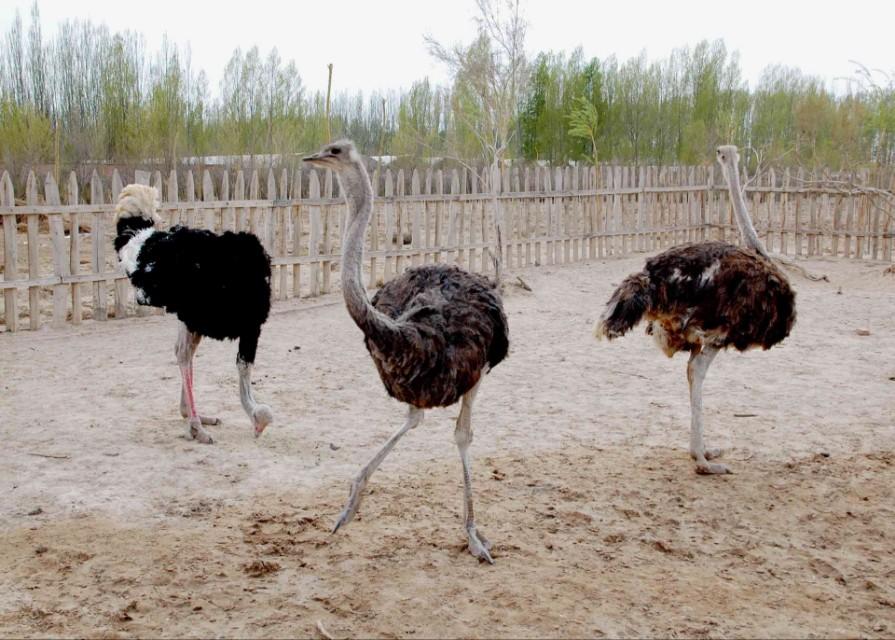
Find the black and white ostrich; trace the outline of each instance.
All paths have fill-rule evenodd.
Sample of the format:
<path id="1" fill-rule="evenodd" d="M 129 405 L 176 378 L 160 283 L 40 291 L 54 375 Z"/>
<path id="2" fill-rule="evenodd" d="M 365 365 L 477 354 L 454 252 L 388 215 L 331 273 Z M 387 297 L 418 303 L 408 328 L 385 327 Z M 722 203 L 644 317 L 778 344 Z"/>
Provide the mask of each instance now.
<path id="1" fill-rule="evenodd" d="M 409 269 L 384 285 L 370 301 L 362 283 L 362 265 L 365 232 L 371 216 L 373 193 L 366 169 L 352 142 L 340 141 L 325 146 L 320 152 L 304 159 L 313 165 L 335 170 L 348 204 L 348 217 L 343 236 L 341 264 L 342 289 L 348 312 L 365 336 L 365 343 L 388 394 L 409 406 L 406 420 L 353 480 L 348 501 L 337 521 L 334 532 L 351 521 L 361 501 L 362 494 L 371 475 L 403 435 L 421 423 L 425 409 L 450 406 L 461 400 L 461 407 L 454 431 L 462 463 L 465 492 L 465 524 L 469 551 L 479 559 L 493 563 L 488 542 L 475 524 L 468 449 L 473 437 L 471 422 L 472 406 L 483 376 L 506 357 L 508 349 L 508 328 L 499 293 L 493 283 L 485 277 L 443 264 L 429 265 Z"/>
<path id="2" fill-rule="evenodd" d="M 241 403 L 252 422 L 256 438 L 273 419 L 270 407 L 256 402 L 251 390 L 251 374 L 261 330 L 270 310 L 270 258 L 256 237 L 250 234 L 226 232 L 221 235 L 208 231 L 176 226 L 167 231 L 156 230 L 158 199 L 157 189 L 132 183 L 121 191 L 116 208 L 118 216 L 115 246 L 119 259 L 135 289 L 137 302 L 142 305 L 161 307 L 178 317 L 180 325 L 175 351 L 182 376 L 181 415 L 188 419 L 188 435 L 203 443 L 212 444 L 214 438 L 201 426 L 219 424 L 219 419 L 200 416 L 196 409 L 193 391 L 193 356 L 202 337 L 239 340 L 237 362 Z"/>
<path id="3" fill-rule="evenodd" d="M 703 442 L 702 387 L 707 369 L 719 351 L 731 346 L 741 351 L 756 347 L 767 349 L 788 337 L 796 318 L 795 295 L 787 279 L 770 258 L 758 237 L 745 205 L 739 181 L 737 147 L 730 145 L 717 148 L 717 159 L 726 177 L 744 248 L 721 242 L 704 242 L 677 246 L 647 260 L 644 270 L 625 279 L 613 294 L 595 328 L 595 336 L 612 339 L 622 336 L 644 318 L 648 321 L 647 329 L 669 358 L 679 351 L 690 351 L 687 373 L 690 390 L 691 416 L 690 454 L 696 460 L 697 473 L 709 474 L 730 473 L 727 466 L 707 461 L 721 454 L 719 450 L 706 450 Z"/>

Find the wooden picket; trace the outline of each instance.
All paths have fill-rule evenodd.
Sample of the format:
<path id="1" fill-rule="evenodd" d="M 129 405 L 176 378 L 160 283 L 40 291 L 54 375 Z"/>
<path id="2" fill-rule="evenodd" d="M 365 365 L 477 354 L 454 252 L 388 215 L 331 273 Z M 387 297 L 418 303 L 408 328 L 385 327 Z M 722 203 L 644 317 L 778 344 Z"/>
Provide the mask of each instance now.
<path id="1" fill-rule="evenodd" d="M 505 269 L 625 256 L 635 252 L 654 252 L 682 242 L 710 239 L 738 239 L 728 195 L 714 167 L 531 167 L 459 169 L 374 170 L 373 175 L 374 209 L 368 232 L 367 281 L 373 289 L 410 266 L 444 261 L 492 275 L 492 255 L 500 254 Z M 76 174 L 67 177 L 65 204 L 52 174 L 40 181 L 33 172 L 25 179 L 24 205 L 16 202 L 10 175 L 0 175 L 0 217 L 3 239 L 0 328 L 17 332 L 27 313 L 29 329 L 80 323 L 84 317 L 101 320 L 153 313 L 137 303 L 113 251 L 115 202 L 124 182 L 116 171 L 105 182 L 95 170 L 89 181 L 89 203 L 81 204 Z M 331 172 L 297 170 L 292 173 L 266 173 L 264 198 L 258 171 L 251 171 L 246 199 L 246 175 L 202 171 L 199 195 L 192 171 L 184 172 L 182 194 L 178 172 L 172 171 L 164 183 L 160 172 L 135 172 L 135 179 L 164 191 L 160 213 L 163 225 L 182 224 L 217 231 L 247 231 L 258 235 L 272 259 L 272 286 L 275 300 L 321 295 L 337 287 L 338 262 L 347 211 Z M 877 177 L 874 188 L 888 190 L 887 199 L 853 185 L 870 185 L 868 173 L 842 176 L 786 170 L 781 174 L 772 170 L 748 186 L 746 196 L 758 231 L 770 251 L 811 257 L 826 256 L 892 261 L 895 225 L 890 202 L 895 182 L 892 176 Z"/>

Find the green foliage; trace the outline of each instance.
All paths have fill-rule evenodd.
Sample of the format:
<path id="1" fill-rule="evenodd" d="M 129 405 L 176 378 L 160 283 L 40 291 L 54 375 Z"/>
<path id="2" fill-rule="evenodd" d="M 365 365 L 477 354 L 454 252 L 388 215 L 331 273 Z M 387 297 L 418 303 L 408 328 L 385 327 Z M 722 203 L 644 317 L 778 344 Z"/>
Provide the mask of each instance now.
<path id="1" fill-rule="evenodd" d="M 591 145 L 591 149 L 593 164 L 596 165 L 598 161 L 598 155 L 596 141 L 599 129 L 599 114 L 595 105 L 582 95 L 575 100 L 575 106 L 568 117 L 569 125 L 568 132 L 570 136 L 588 141 Z"/>
<path id="2" fill-rule="evenodd" d="M 507 22 L 505 31 L 481 30 L 468 45 L 446 49 L 432 42 L 436 54 L 452 68 L 451 86 L 438 88 L 425 79 L 413 83 L 408 90 L 366 95 L 338 91 L 338 68 L 331 110 L 332 135 L 353 137 L 365 154 L 399 155 L 413 162 L 440 157 L 490 161 L 497 157 L 562 163 L 573 160 L 649 163 L 708 163 L 717 144 L 728 142 L 760 149 L 765 159 L 832 168 L 895 164 L 895 80 L 890 76 L 858 66 L 850 90 L 835 94 L 820 80 L 784 66 L 770 66 L 752 91 L 743 81 L 737 54 L 729 52 L 721 40 L 675 50 L 666 60 L 649 61 L 644 53 L 627 61 L 586 59 L 580 49 L 566 53 L 541 52 L 529 64 L 523 55 L 508 59 L 501 41 L 516 47 L 525 35 Z M 0 38 L 0 164 L 20 173 L 30 165 L 56 162 L 54 138 L 58 132 L 62 164 L 68 166 L 84 162 L 157 163 L 169 166 L 187 156 L 301 153 L 318 147 L 326 138 L 324 94 L 305 90 L 297 64 L 282 59 L 277 51 L 235 50 L 226 66 L 220 86 L 211 91 L 204 73 L 193 68 L 189 52 L 164 41 L 159 51 L 148 55 L 141 36 L 131 32 L 113 33 L 88 21 L 66 21 L 50 39 L 42 33 L 36 4 L 27 25 L 18 15 Z"/>

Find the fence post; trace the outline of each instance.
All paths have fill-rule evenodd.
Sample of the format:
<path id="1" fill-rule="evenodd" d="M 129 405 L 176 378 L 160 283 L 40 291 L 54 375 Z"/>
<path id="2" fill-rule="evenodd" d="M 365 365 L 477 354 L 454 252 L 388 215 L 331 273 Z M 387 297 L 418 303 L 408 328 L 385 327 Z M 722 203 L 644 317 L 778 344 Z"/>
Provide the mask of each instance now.
<path id="1" fill-rule="evenodd" d="M 415 201 L 411 204 L 411 242 L 413 250 L 411 261 L 412 266 L 418 266 L 424 256 L 420 253 L 422 249 L 422 203 Z M 413 169 L 411 175 L 411 196 L 417 196 L 421 195 L 419 173 L 417 169 Z"/>
<path id="2" fill-rule="evenodd" d="M 317 170 L 311 169 L 309 176 L 309 199 L 313 204 L 309 208 L 309 223 L 310 227 L 309 248 L 309 257 L 313 259 L 319 256 L 321 233 L 320 194 L 320 185 Z M 320 269 L 321 265 L 318 260 L 313 260 L 309 269 L 310 283 L 310 296 L 317 296 L 320 292 Z"/>
<path id="3" fill-rule="evenodd" d="M 70 233 L 69 253 L 70 261 L 70 272 L 73 277 L 80 274 L 80 222 L 78 213 L 72 212 L 70 216 L 70 223 L 69 227 Z M 71 286 L 72 296 L 72 323 L 76 325 L 81 324 L 82 317 L 81 283 L 74 282 Z M 68 183 L 67 205 L 77 206 L 79 202 L 79 190 L 76 173 L 72 171 L 69 176 Z"/>
<path id="4" fill-rule="evenodd" d="M 53 257 L 54 275 L 60 279 L 70 275 L 69 261 L 67 260 L 64 234 L 63 215 L 61 210 L 48 215 L 51 242 Z M 53 286 L 53 317 L 52 326 L 59 329 L 65 325 L 67 310 L 68 285 L 60 283 Z M 52 172 L 48 172 L 45 181 L 45 203 L 49 206 L 61 207 L 61 201 L 57 184 L 53 176 Z"/>
<path id="5" fill-rule="evenodd" d="M 36 280 L 40 278 L 39 246 L 39 215 L 29 214 L 26 216 L 28 268 L 29 279 Z M 35 330 L 40 327 L 40 287 L 31 285 L 28 289 L 30 329 Z M 29 171 L 26 184 L 26 206 L 37 206 L 39 197 L 36 178 L 34 171 Z"/>
<path id="6" fill-rule="evenodd" d="M 380 172 L 378 166 L 373 170 L 372 181 L 372 189 L 373 201 L 372 205 L 373 213 L 371 221 L 368 231 L 370 238 L 370 254 L 379 251 L 379 240 L 380 228 L 381 206 L 377 206 L 380 202 Z M 376 255 L 371 255 L 370 259 L 370 263 L 369 289 L 377 288 L 377 281 L 378 262 Z"/>
<path id="7" fill-rule="evenodd" d="M 103 212 L 99 211 L 94 213 L 94 217 L 92 225 L 92 265 L 93 271 L 99 278 L 105 271 L 105 221 Z M 93 304 L 95 320 L 103 321 L 107 320 L 107 284 L 105 280 L 97 280 L 94 284 L 94 297 Z M 91 205 L 104 205 L 104 196 L 102 183 L 97 171 L 93 170 L 91 181 Z"/>
<path id="8" fill-rule="evenodd" d="M 389 254 L 395 250 L 397 233 L 395 219 L 395 207 L 392 199 L 394 194 L 394 181 L 391 169 L 386 168 L 384 179 L 384 199 L 383 205 L 384 215 L 384 243 L 386 254 L 383 267 L 384 271 L 383 279 L 384 283 L 389 282 L 396 273 L 396 264 L 397 258 Z"/>
<path id="9" fill-rule="evenodd" d="M 292 256 L 297 259 L 301 256 L 302 235 L 303 227 L 303 207 L 301 203 L 303 195 L 302 190 L 303 182 L 302 171 L 299 167 L 294 173 L 292 191 L 293 199 L 299 203 L 296 207 L 290 209 L 293 220 L 292 227 Z M 301 297 L 301 264 L 297 262 L 292 266 L 293 286 L 293 296 L 297 298 Z"/>
<path id="10" fill-rule="evenodd" d="M 186 214 L 186 225 L 192 228 L 198 227 L 197 216 L 198 213 L 195 206 L 196 198 L 194 177 L 192 170 L 188 170 L 186 175 L 185 194 L 185 202 L 189 205 Z"/>
<path id="11" fill-rule="evenodd" d="M 129 292 L 131 290 L 128 277 L 120 277 L 115 279 L 114 283 L 115 291 L 115 319 L 124 319 L 127 315 Z M 118 202 L 118 198 L 123 186 L 121 178 L 116 168 L 113 172 L 111 191 L 111 202 L 114 204 Z"/>
<path id="12" fill-rule="evenodd" d="M 17 230 L 15 213 L 2 215 L 4 238 L 4 282 L 10 282 L 18 279 L 17 254 Z M 18 328 L 17 293 L 15 288 L 4 289 L 4 301 L 6 330 L 14 333 Z M 15 199 L 12 181 L 8 172 L 4 171 L 0 183 L 0 206 L 9 207 L 15 207 Z"/>
<path id="13" fill-rule="evenodd" d="M 322 214 L 323 236 L 322 293 L 329 293 L 331 290 L 331 277 L 333 266 L 331 258 L 332 250 L 332 234 L 335 216 L 332 205 L 325 205 L 321 207 Z M 323 198 L 330 199 L 333 197 L 333 172 L 328 168 L 325 173 Z"/>

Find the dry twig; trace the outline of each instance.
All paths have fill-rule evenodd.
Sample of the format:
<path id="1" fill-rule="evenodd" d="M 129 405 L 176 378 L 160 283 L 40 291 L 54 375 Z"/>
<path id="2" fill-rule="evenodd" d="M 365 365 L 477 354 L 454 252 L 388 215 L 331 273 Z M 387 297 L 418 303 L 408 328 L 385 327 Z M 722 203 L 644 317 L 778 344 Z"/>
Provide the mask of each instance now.
<path id="1" fill-rule="evenodd" d="M 318 631 L 323 637 L 326 640 L 335 640 L 333 636 L 327 631 L 322 622 L 319 619 L 316 623 L 316 627 Z"/>

